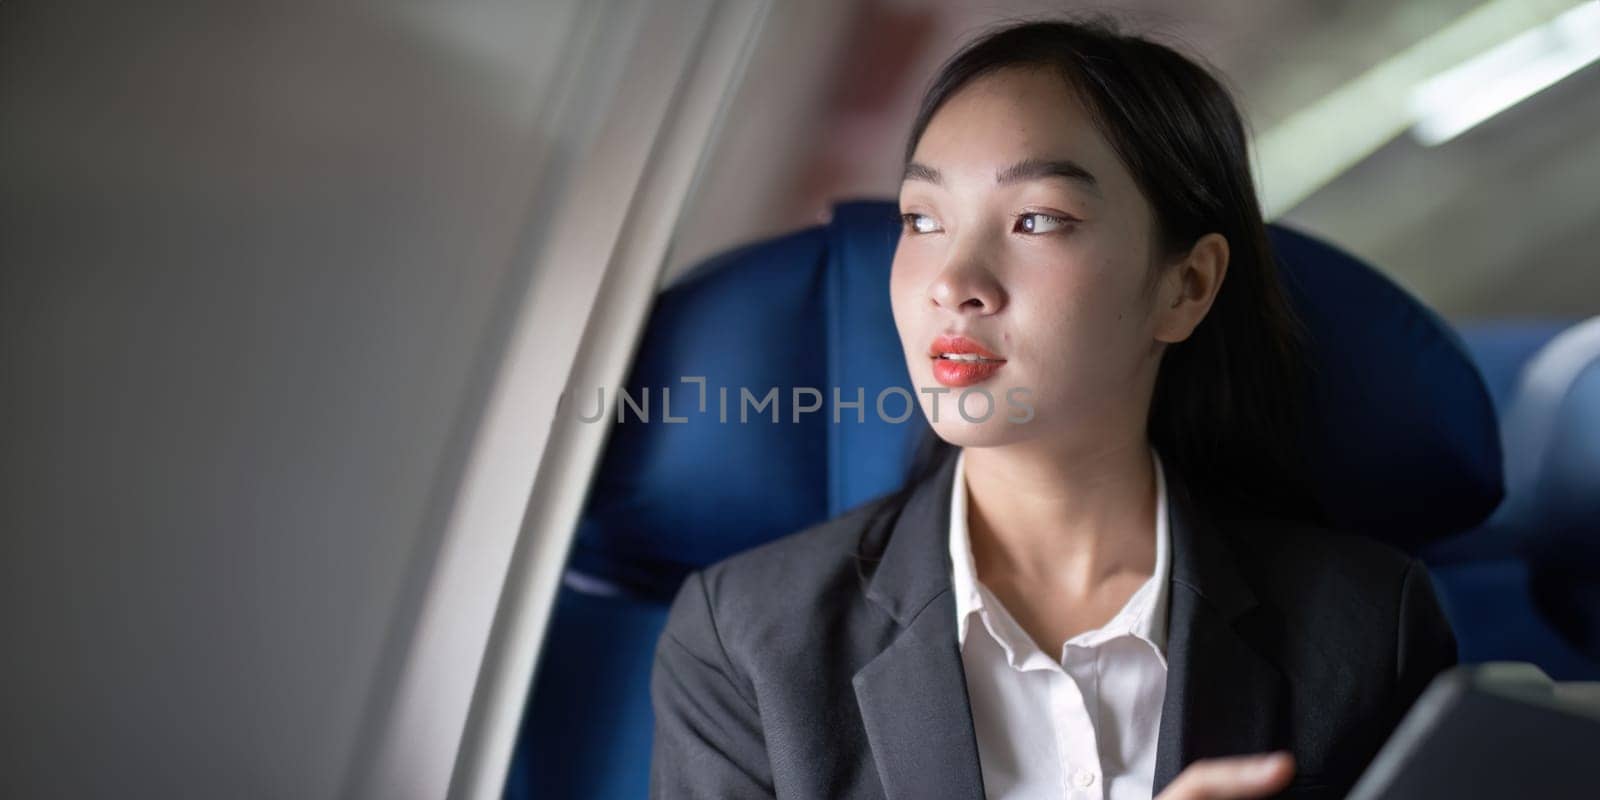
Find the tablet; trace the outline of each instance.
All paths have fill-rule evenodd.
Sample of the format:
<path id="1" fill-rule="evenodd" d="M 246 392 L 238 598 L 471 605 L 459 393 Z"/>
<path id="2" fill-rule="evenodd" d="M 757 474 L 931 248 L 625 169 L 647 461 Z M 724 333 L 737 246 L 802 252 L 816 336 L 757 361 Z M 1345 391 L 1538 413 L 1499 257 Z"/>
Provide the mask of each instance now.
<path id="1" fill-rule="evenodd" d="M 1600 799 L 1600 709 L 1593 702 L 1600 697 L 1600 684 L 1555 684 L 1533 665 L 1508 663 L 1456 667 L 1439 675 L 1413 706 L 1348 796 L 1347 800 L 1426 800 L 1430 798 L 1536 798 L 1555 800 L 1567 798 Z"/>

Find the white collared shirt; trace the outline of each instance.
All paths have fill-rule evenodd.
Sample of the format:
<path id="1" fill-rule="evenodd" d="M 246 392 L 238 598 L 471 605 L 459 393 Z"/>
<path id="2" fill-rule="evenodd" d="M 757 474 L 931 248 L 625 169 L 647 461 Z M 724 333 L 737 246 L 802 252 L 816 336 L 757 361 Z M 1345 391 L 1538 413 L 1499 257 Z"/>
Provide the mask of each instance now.
<path id="1" fill-rule="evenodd" d="M 1152 448 L 1157 482 L 1156 561 L 1152 575 L 1105 626 L 1078 634 L 1065 643 L 1059 656 L 1046 655 L 976 576 L 968 530 L 964 451 L 958 455 L 952 492 L 949 537 L 958 632 L 986 794 L 990 800 L 1021 798 L 1063 798 L 1105 800 L 1149 800 L 1152 795 L 1156 745 L 1167 676 L 1165 653 L 1170 549 L 1166 486 L 1161 463 Z"/>

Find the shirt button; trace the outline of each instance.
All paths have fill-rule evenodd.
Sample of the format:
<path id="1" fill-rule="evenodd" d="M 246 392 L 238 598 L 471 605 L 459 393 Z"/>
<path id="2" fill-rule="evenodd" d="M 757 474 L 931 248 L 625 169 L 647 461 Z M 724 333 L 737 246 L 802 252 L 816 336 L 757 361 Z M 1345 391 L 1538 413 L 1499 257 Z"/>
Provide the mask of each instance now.
<path id="1" fill-rule="evenodd" d="M 1073 782 L 1076 787 L 1082 789 L 1086 789 L 1090 787 L 1095 783 L 1096 777 L 1095 773 L 1087 770 L 1077 770 L 1073 776 Z"/>

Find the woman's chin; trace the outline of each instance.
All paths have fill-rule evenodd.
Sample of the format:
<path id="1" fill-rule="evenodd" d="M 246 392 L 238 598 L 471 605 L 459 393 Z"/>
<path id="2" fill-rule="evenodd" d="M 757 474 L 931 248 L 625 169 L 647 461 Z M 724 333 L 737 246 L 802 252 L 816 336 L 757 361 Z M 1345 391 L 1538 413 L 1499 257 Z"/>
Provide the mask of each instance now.
<path id="1" fill-rule="evenodd" d="M 957 447 L 992 447 L 1017 443 L 1029 438 L 1028 424 L 1007 421 L 1004 415 L 998 414 L 983 422 L 971 422 L 961 419 L 950 419 L 942 418 L 932 426 L 941 439 Z"/>

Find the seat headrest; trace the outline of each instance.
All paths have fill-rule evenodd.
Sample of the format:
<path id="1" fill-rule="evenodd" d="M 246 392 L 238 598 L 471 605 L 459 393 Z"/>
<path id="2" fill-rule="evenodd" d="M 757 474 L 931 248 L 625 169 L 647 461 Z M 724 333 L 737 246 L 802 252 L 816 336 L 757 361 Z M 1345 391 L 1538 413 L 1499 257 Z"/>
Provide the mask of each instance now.
<path id="1" fill-rule="evenodd" d="M 573 571 L 632 591 L 668 597 L 685 572 L 816 522 L 898 487 L 923 422 L 920 410 L 889 394 L 882 415 L 910 414 L 902 425 L 886 421 L 875 406 L 883 388 L 911 386 L 889 304 L 888 275 L 900 228 L 895 203 L 861 202 L 840 204 L 828 224 L 735 250 L 701 265 L 661 293 L 653 311 L 626 387 L 635 402 L 649 389 L 650 423 L 640 423 L 628 406 L 625 421 L 614 426 L 594 483 L 570 565 Z M 1493 411 L 1482 382 L 1447 325 L 1404 292 L 1358 261 L 1301 233 L 1274 227 L 1271 237 L 1287 269 L 1289 291 L 1311 330 L 1311 357 L 1320 371 L 1306 458 L 1336 524 L 1408 544 L 1468 527 L 1482 519 L 1501 498 L 1500 454 Z M 847 406 L 836 425 L 834 397 L 821 397 L 821 411 L 796 415 L 795 387 L 841 392 L 843 402 L 864 401 L 864 415 Z M 575 387 L 580 407 L 592 415 L 594 387 Z M 775 389 L 779 420 L 757 403 Z M 670 389 L 671 424 L 661 418 L 662 389 Z M 704 377 L 708 402 L 700 412 L 699 385 L 682 379 Z M 747 422 L 739 422 L 743 389 L 749 391 Z M 617 403 L 608 392 L 607 408 L 615 415 Z M 719 421 L 724 390 L 728 417 Z"/>
<path id="2" fill-rule="evenodd" d="M 1515 529 L 1534 558 L 1600 577 L 1600 316 L 1571 326 L 1550 340 L 1526 365 L 1505 416 L 1507 504 L 1495 515 L 1494 523 Z"/>
<path id="3" fill-rule="evenodd" d="M 1439 316 L 1379 272 L 1340 249 L 1276 223 L 1268 230 L 1291 301 L 1309 333 L 1308 361 L 1314 372 L 1306 462 L 1322 503 L 1337 527 L 1366 533 L 1407 548 L 1470 528 L 1488 517 L 1503 497 L 1502 457 L 1494 408 L 1483 380 L 1456 333 Z"/>

